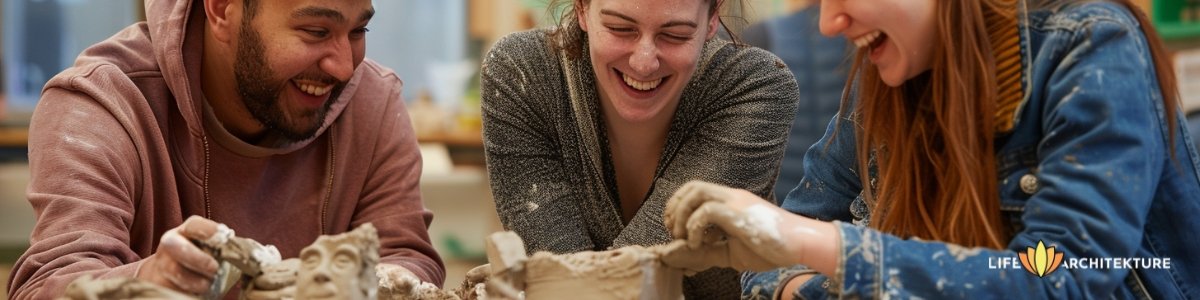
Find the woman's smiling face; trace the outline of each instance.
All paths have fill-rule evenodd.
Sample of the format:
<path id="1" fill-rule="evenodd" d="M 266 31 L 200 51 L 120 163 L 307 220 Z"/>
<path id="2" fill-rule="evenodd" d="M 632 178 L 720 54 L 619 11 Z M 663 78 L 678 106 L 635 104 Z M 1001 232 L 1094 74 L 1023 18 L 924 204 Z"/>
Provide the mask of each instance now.
<path id="1" fill-rule="evenodd" d="M 665 113 L 672 113 L 696 68 L 705 41 L 714 36 L 717 20 L 715 14 L 710 16 L 711 3 L 707 0 L 591 0 L 578 10 L 579 23 L 588 36 L 590 57 L 595 74 L 601 101 L 612 107 L 620 118 L 633 123 L 650 120 Z"/>
<path id="2" fill-rule="evenodd" d="M 843 35 L 862 51 L 867 51 L 870 62 L 877 67 L 881 77 L 887 85 L 894 87 L 930 69 L 935 33 L 935 0 L 821 0 L 820 31 L 827 36 Z"/>

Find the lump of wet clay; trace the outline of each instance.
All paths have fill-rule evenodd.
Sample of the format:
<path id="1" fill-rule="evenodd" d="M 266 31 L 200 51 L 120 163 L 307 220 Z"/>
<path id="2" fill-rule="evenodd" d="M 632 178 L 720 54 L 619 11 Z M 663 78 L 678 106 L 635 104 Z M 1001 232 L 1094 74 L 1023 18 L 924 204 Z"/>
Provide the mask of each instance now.
<path id="1" fill-rule="evenodd" d="M 217 230 L 208 240 L 198 241 L 193 241 L 197 246 L 214 257 L 220 263 L 214 283 L 203 297 L 205 299 L 219 299 L 233 287 L 240 280 L 246 277 L 254 277 L 260 275 L 264 266 L 275 264 L 279 262 L 281 256 L 278 250 L 272 245 L 263 245 L 254 240 L 235 236 L 234 231 L 224 224 L 218 224 Z"/>
<path id="2" fill-rule="evenodd" d="M 198 299 L 149 282 L 134 278 L 93 279 L 91 275 L 85 275 L 75 280 L 69 284 L 64 293 L 58 300 L 85 300 L 108 299 L 151 299 L 174 300 L 194 300 Z"/>
<path id="3" fill-rule="evenodd" d="M 487 298 L 486 285 L 491 269 L 489 264 L 485 264 L 471 269 L 465 275 L 464 281 L 460 285 L 454 292 L 455 295 L 462 300 L 476 300 L 484 298 Z"/>
<path id="4" fill-rule="evenodd" d="M 296 287 L 295 287 L 297 275 L 300 267 L 300 260 L 297 258 L 290 258 L 277 263 L 264 266 L 260 275 L 249 280 L 247 280 L 240 299 L 245 300 L 261 300 L 294 299 Z"/>
<path id="5" fill-rule="evenodd" d="M 547 252 L 539 252 L 532 255 L 526 263 L 525 296 L 531 299 L 682 299 L 683 271 L 664 266 L 659 259 L 660 253 L 656 247 L 627 246 L 618 249 L 603 251 L 591 251 L 566 254 L 554 254 Z"/>
<path id="6" fill-rule="evenodd" d="M 508 288 L 524 291 L 523 298 L 531 299 L 682 299 L 683 270 L 662 265 L 661 258 L 665 251 L 669 251 L 669 246 L 665 245 L 647 247 L 630 246 L 604 251 L 590 251 L 567 254 L 555 254 L 548 252 L 538 252 L 526 258 L 523 245 L 515 233 L 501 232 L 489 237 L 487 250 L 492 272 L 487 288 L 490 296 L 501 296 L 505 298 L 522 297 L 510 291 L 502 295 L 494 295 Z"/>
<path id="7" fill-rule="evenodd" d="M 424 282 L 419 279 L 410 271 L 400 266 L 387 264 L 382 264 L 376 267 L 376 272 L 379 278 L 379 294 L 378 299 L 385 300 L 406 300 L 410 299 L 433 300 L 460 300 L 454 293 L 448 291 L 444 291 L 432 283 Z"/>

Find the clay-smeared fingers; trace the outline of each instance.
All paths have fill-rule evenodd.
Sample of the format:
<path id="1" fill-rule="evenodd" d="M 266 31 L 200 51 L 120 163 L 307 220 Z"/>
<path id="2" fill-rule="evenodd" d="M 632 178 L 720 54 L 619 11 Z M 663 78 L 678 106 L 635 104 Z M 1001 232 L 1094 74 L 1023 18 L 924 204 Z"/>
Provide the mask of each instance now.
<path id="1" fill-rule="evenodd" d="M 469 287 L 473 287 L 478 284 L 487 282 L 490 276 L 490 264 L 484 264 L 473 268 L 467 272 L 464 279 L 463 286 Z"/>
<path id="2" fill-rule="evenodd" d="M 212 283 L 212 277 L 216 276 L 218 266 L 216 260 L 198 248 L 174 230 L 169 230 L 168 234 L 163 234 L 158 250 L 155 254 L 157 261 L 150 270 L 139 270 L 145 272 L 152 272 L 161 277 L 160 283 L 169 283 L 169 287 L 186 293 L 201 294 L 207 291 Z"/>
<path id="3" fill-rule="evenodd" d="M 676 191 L 669 200 L 665 211 L 664 222 L 675 238 L 690 239 L 688 235 L 690 231 L 687 225 L 695 210 L 707 202 L 719 200 L 723 198 L 718 195 L 712 195 L 722 191 L 727 188 L 722 186 L 698 180 L 694 180 L 685 184 Z"/>
<path id="4" fill-rule="evenodd" d="M 219 224 L 211 220 L 198 216 L 193 215 L 186 220 L 182 224 L 177 227 L 178 233 L 182 236 L 189 239 L 202 241 L 210 238 L 217 230 Z"/>
<path id="5" fill-rule="evenodd" d="M 181 267 L 181 270 L 187 270 L 210 278 L 215 275 L 219 266 L 216 260 L 209 254 L 201 250 L 196 246 L 172 229 L 162 236 L 158 252 L 168 257 Z"/>
<path id="6" fill-rule="evenodd" d="M 180 268 L 172 273 L 164 274 L 166 281 L 170 284 L 168 287 L 184 293 L 195 295 L 200 295 L 207 292 L 212 282 L 212 277 L 206 277 L 191 271 Z"/>
<path id="7" fill-rule="evenodd" d="M 674 238 L 686 238 L 686 229 L 685 229 L 678 225 L 680 218 L 685 218 L 684 212 L 681 209 L 687 201 L 686 195 L 688 194 L 691 189 L 691 182 L 684 184 L 669 197 L 664 209 L 664 224 L 667 228 Z"/>
<path id="8" fill-rule="evenodd" d="M 737 216 L 735 212 L 725 203 L 709 201 L 705 202 L 692 213 L 685 226 L 687 230 L 687 242 L 690 247 L 695 248 L 713 244 L 726 239 L 727 233 L 731 230 L 737 230 L 737 228 L 731 228 Z"/>
<path id="9" fill-rule="evenodd" d="M 402 296 L 399 298 L 409 297 L 413 294 L 422 281 L 418 278 L 409 270 L 399 265 L 384 263 L 376 265 L 376 274 L 379 279 L 379 287 L 384 295 L 410 295 L 408 296 Z"/>
<path id="10" fill-rule="evenodd" d="M 729 267 L 728 247 L 707 247 L 695 248 L 688 246 L 686 242 L 680 240 L 676 240 L 668 245 L 663 251 L 661 257 L 662 263 L 667 266 L 684 270 L 685 274 L 689 276 L 713 267 Z"/>

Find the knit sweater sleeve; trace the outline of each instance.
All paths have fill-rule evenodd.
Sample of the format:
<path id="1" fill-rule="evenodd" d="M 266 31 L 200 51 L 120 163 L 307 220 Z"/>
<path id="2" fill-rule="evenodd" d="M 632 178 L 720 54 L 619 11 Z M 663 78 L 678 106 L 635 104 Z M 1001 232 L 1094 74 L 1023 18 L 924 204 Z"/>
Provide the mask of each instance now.
<path id="1" fill-rule="evenodd" d="M 543 30 L 511 34 L 498 42 L 487 54 L 481 70 L 481 84 L 484 146 L 489 175 L 497 211 L 504 228 L 514 231 L 523 238 L 528 252 L 544 250 L 561 253 L 593 250 L 594 244 L 588 235 L 579 204 L 583 201 L 576 198 L 577 184 L 572 182 L 571 176 L 580 176 L 579 172 L 568 172 L 554 123 L 559 124 L 552 112 L 568 97 L 558 72 L 557 59 L 548 53 Z"/>

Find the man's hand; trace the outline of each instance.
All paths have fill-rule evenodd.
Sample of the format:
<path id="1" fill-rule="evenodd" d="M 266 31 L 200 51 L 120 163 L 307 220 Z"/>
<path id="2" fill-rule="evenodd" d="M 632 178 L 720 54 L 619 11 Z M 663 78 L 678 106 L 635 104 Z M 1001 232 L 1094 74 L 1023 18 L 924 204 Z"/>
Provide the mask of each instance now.
<path id="1" fill-rule="evenodd" d="M 686 246 L 680 243 L 672 244 L 663 255 L 663 264 L 684 269 L 688 272 L 697 272 L 712 267 L 731 267 L 738 270 L 762 271 L 797 264 L 802 253 L 800 245 L 802 241 L 790 240 L 791 235 L 785 233 L 797 230 L 795 222 L 788 221 L 797 217 L 747 191 L 700 181 L 693 181 L 684 185 L 669 199 L 664 212 L 664 223 L 675 237 L 686 240 Z"/>
<path id="2" fill-rule="evenodd" d="M 379 279 L 379 299 L 388 299 L 396 297 L 384 297 L 394 295 L 398 297 L 410 295 L 415 287 L 419 286 L 421 282 L 412 272 L 400 266 L 391 264 L 381 263 L 376 266 L 376 274 Z"/>
<path id="3" fill-rule="evenodd" d="M 486 298 L 486 283 L 489 282 L 491 269 L 489 264 L 484 264 L 473 268 L 466 273 L 464 280 L 456 291 L 457 296 L 463 300 L 473 300 Z"/>
<path id="4" fill-rule="evenodd" d="M 155 253 L 144 259 L 137 272 L 136 277 L 143 280 L 188 294 L 199 295 L 207 292 L 218 269 L 218 263 L 212 256 L 195 246 L 190 240 L 207 240 L 217 231 L 218 223 L 198 216 L 192 216 L 179 226 L 166 232 L 161 238 Z"/>
<path id="5" fill-rule="evenodd" d="M 453 299 L 456 297 L 451 293 L 440 289 L 432 283 L 424 282 L 411 272 L 403 267 L 393 264 L 381 263 L 376 266 L 376 274 L 379 279 L 378 299 Z"/>

